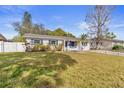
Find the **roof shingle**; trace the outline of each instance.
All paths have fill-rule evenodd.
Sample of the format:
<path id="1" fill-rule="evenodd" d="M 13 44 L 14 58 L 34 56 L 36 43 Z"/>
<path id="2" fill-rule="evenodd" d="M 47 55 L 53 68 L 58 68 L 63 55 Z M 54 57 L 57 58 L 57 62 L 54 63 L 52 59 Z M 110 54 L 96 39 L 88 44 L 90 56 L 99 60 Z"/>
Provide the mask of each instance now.
<path id="1" fill-rule="evenodd" d="M 77 38 L 69 37 L 61 36 L 57 36 L 45 35 L 41 35 L 35 34 L 27 33 L 23 36 L 26 38 L 33 38 L 46 39 L 51 39 L 64 40 L 70 40 L 77 41 L 78 39 Z"/>

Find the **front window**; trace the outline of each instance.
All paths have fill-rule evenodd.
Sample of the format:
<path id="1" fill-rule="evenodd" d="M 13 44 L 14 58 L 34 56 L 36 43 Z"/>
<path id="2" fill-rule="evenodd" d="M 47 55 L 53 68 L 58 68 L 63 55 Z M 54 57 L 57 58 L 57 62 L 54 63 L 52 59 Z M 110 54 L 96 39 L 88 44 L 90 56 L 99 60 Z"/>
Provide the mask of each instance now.
<path id="1" fill-rule="evenodd" d="M 34 44 L 40 44 L 40 40 L 34 40 Z"/>
<path id="2" fill-rule="evenodd" d="M 77 42 L 73 41 L 70 41 L 69 44 L 70 47 L 76 47 L 77 46 Z"/>
<path id="3" fill-rule="evenodd" d="M 36 39 L 34 41 L 33 39 L 33 44 L 42 44 L 43 43 L 42 40 Z"/>
<path id="4" fill-rule="evenodd" d="M 49 43 L 51 45 L 58 45 L 58 40 L 50 40 Z"/>

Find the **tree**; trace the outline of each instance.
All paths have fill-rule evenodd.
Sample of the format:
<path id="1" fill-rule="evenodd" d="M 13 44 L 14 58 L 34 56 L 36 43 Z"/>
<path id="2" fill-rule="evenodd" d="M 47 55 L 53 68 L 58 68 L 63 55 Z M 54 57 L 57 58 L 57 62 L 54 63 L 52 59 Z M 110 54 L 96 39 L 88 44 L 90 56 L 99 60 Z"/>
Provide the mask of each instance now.
<path id="1" fill-rule="evenodd" d="M 18 22 L 14 22 L 13 25 L 16 31 L 19 32 L 19 33 L 22 37 L 25 33 L 32 33 L 33 30 L 32 29 L 33 23 L 32 25 L 32 20 L 31 13 L 30 15 L 27 11 L 26 13 L 25 11 L 22 23 Z"/>
<path id="2" fill-rule="evenodd" d="M 53 31 L 52 31 L 48 29 L 46 31 L 48 36 L 49 35 L 53 35 Z"/>
<path id="3" fill-rule="evenodd" d="M 37 34 L 42 34 L 43 35 L 48 33 L 46 32 L 45 29 L 42 24 L 34 24 L 33 27 L 33 31 L 30 33 Z"/>
<path id="4" fill-rule="evenodd" d="M 65 31 L 60 28 L 57 28 L 57 29 L 53 31 L 53 35 L 58 36 L 67 36 L 67 33 L 63 32 Z"/>
<path id="5" fill-rule="evenodd" d="M 27 33 L 37 34 L 46 35 L 60 36 L 75 37 L 73 34 L 65 32 L 63 29 L 59 28 L 57 28 L 57 29 L 53 31 L 47 30 L 44 28 L 43 24 L 33 24 L 32 21 L 32 17 L 30 13 L 26 12 L 25 11 L 22 22 L 14 22 L 13 25 L 15 29 L 15 31 L 19 32 L 19 35 L 15 37 L 14 36 L 14 41 L 16 38 L 16 41 L 18 37 L 20 40 L 21 35 L 23 37 L 24 34 Z"/>
<path id="6" fill-rule="evenodd" d="M 71 33 L 68 32 L 67 35 L 67 37 L 74 37 L 75 39 L 75 36 Z"/>
<path id="7" fill-rule="evenodd" d="M 24 42 L 25 40 L 25 38 L 19 35 L 15 36 L 14 36 L 12 40 L 15 42 Z"/>
<path id="8" fill-rule="evenodd" d="M 19 22 L 14 22 L 13 25 L 16 31 L 19 32 L 19 35 L 22 36 L 26 33 L 39 34 L 47 34 L 43 25 L 41 24 L 33 24 L 32 22 L 32 18 L 30 13 L 26 12 L 25 11 L 22 22 L 21 23 Z"/>
<path id="9" fill-rule="evenodd" d="M 113 32 L 108 32 L 105 37 L 105 38 L 109 39 L 113 39 L 117 37 L 116 36 Z"/>
<path id="10" fill-rule="evenodd" d="M 81 33 L 81 40 L 84 41 L 88 38 L 88 35 L 83 33 L 82 35 Z"/>
<path id="11" fill-rule="evenodd" d="M 32 18 L 31 14 L 26 11 L 24 14 L 23 20 L 22 23 L 22 28 L 21 26 L 23 34 L 26 33 L 32 33 L 33 30 L 32 29 L 33 24 L 32 23 Z"/>
<path id="12" fill-rule="evenodd" d="M 64 29 L 58 28 L 53 31 L 47 30 L 47 34 L 50 35 L 57 36 L 61 36 L 72 37 L 76 37 L 74 35 L 68 32 L 68 33 L 63 30 Z"/>
<path id="13" fill-rule="evenodd" d="M 89 33 L 91 36 L 89 37 L 96 38 L 96 49 L 100 48 L 99 47 L 100 42 L 104 37 L 106 34 L 108 30 L 108 23 L 110 22 L 111 16 L 112 11 L 114 7 L 113 6 L 109 6 L 97 5 L 97 7 L 96 5 L 94 9 L 90 14 L 89 12 L 87 16 L 86 17 L 86 22 L 88 26 Z"/>
<path id="14" fill-rule="evenodd" d="M 80 41 L 82 43 L 86 42 L 88 38 L 88 34 L 82 33 L 84 34 L 81 34 L 80 38 L 79 43 L 80 45 Z"/>

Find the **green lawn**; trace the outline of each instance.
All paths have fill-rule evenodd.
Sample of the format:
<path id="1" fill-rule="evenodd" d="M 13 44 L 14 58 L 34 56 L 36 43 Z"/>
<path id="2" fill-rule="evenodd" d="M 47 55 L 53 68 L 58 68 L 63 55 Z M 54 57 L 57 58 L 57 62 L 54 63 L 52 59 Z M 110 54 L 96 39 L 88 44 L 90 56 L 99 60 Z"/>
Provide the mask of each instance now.
<path id="1" fill-rule="evenodd" d="M 63 82 L 61 78 L 59 76 L 62 71 L 66 70 L 68 66 L 74 65 L 77 62 L 74 60 L 69 56 L 64 54 L 56 53 L 50 53 L 40 52 L 42 53 L 35 52 L 37 53 L 33 52 L 32 53 L 28 52 L 30 53 L 12 53 L 0 54 L 0 87 L 57 87 L 63 84 Z"/>
<path id="2" fill-rule="evenodd" d="M 84 53 L 68 52 L 60 53 L 40 52 L 30 52 L 28 53 L 10 53 L 0 54 L 0 87 L 124 87 L 124 57 L 114 56 L 101 54 L 85 52 Z"/>

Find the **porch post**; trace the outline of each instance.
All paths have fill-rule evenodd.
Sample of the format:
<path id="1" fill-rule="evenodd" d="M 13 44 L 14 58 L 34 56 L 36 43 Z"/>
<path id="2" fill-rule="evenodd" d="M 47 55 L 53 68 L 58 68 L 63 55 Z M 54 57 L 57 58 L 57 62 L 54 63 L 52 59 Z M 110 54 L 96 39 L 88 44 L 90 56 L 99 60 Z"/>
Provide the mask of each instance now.
<path id="1" fill-rule="evenodd" d="M 69 51 L 70 46 L 69 45 L 70 41 L 68 39 L 67 44 L 67 49 L 66 47 L 67 51 Z"/>
<path id="2" fill-rule="evenodd" d="M 80 52 L 81 49 L 81 41 L 77 41 L 78 42 L 77 45 Z"/>
<path id="3" fill-rule="evenodd" d="M 66 45 L 66 51 L 68 51 L 68 47 L 69 43 L 68 45 L 69 41 L 67 41 L 69 40 L 65 41 Z"/>
<path id="4" fill-rule="evenodd" d="M 65 49 L 65 40 L 63 40 L 63 47 L 62 51 L 66 50 Z"/>

